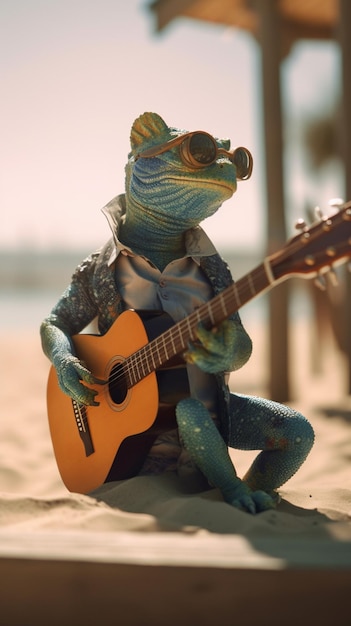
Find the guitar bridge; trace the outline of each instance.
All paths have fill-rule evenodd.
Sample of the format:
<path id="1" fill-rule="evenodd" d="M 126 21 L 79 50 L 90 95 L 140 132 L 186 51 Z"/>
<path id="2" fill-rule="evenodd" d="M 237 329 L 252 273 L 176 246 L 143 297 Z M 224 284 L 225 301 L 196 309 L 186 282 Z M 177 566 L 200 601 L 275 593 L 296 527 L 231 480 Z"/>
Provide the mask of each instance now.
<path id="1" fill-rule="evenodd" d="M 95 452 L 90 432 L 87 416 L 87 409 L 85 405 L 79 403 L 72 399 L 72 405 L 75 419 L 78 430 L 79 435 L 83 443 L 85 450 L 86 456 L 89 456 Z"/>

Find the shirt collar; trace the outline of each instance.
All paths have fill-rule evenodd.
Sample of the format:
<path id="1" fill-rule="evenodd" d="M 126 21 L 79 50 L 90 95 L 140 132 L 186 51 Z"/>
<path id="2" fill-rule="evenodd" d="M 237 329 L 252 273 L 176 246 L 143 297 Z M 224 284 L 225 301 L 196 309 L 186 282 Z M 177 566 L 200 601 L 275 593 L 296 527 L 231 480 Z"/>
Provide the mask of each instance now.
<path id="1" fill-rule="evenodd" d="M 112 232 L 115 245 L 114 249 L 108 262 L 109 267 L 112 264 L 121 252 L 128 255 L 134 255 L 133 251 L 127 246 L 121 243 L 118 238 L 118 230 L 126 210 L 125 194 L 121 194 L 116 196 L 101 209 L 107 220 Z M 217 252 L 213 244 L 205 232 L 199 225 L 186 231 L 185 238 L 186 256 L 192 257 L 197 264 L 200 264 L 200 258 L 213 255 Z"/>

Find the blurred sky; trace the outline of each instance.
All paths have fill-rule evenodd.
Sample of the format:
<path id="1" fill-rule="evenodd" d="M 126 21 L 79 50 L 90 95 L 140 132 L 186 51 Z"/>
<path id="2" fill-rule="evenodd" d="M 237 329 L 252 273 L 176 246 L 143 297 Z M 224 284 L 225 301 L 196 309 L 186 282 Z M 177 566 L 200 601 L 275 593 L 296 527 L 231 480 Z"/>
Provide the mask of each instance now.
<path id="1" fill-rule="evenodd" d="M 168 124 L 189 130 L 203 129 L 220 137 L 229 137 L 234 145 L 245 145 L 253 152 L 255 161 L 254 175 L 250 181 L 239 183 L 237 194 L 203 225 L 219 248 L 255 248 L 263 244 L 265 232 L 265 203 L 264 194 L 259 51 L 253 39 L 243 31 L 184 19 L 177 20 L 161 34 L 156 34 L 147 0 L 0 0 L 0 55 L 1 77 L 0 155 L 1 161 L 0 203 L 1 211 L 0 247 L 77 248 L 91 250 L 102 244 L 110 234 L 100 208 L 124 188 L 124 167 L 129 147 L 130 127 L 137 116 L 146 110 L 158 112 Z M 306 115 L 313 116 L 332 104 L 339 80 L 338 51 L 334 44 L 306 43 L 295 47 L 283 68 L 284 97 L 291 120 L 291 139 Z M 309 193 L 309 182 L 300 177 L 304 165 L 299 150 L 288 174 L 288 191 L 293 191 L 298 205 Z M 340 180 L 332 176 L 318 188 L 318 195 L 341 195 Z"/>

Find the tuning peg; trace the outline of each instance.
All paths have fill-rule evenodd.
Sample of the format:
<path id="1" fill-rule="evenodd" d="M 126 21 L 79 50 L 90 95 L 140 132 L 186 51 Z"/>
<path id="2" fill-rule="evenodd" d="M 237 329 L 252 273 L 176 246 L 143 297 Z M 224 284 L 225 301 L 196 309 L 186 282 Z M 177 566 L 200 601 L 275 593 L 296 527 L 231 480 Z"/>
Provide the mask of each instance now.
<path id="1" fill-rule="evenodd" d="M 307 224 L 304 219 L 300 218 L 299 218 L 295 224 L 295 229 L 299 231 L 303 231 L 307 229 L 308 228 Z"/>
<path id="2" fill-rule="evenodd" d="M 339 285 L 339 281 L 336 273 L 334 268 L 330 268 L 330 269 L 327 274 L 328 277 L 333 287 L 335 287 Z"/>
<path id="3" fill-rule="evenodd" d="M 319 206 L 316 206 L 314 209 L 314 213 L 317 220 L 319 220 L 319 221 L 323 219 L 324 215 L 322 211 Z"/>
<path id="4" fill-rule="evenodd" d="M 344 204 L 344 199 L 337 197 L 335 198 L 330 199 L 328 203 L 331 208 L 336 208 L 334 209 L 340 210 Z"/>
<path id="5" fill-rule="evenodd" d="M 325 277 L 321 275 L 318 275 L 316 279 L 315 278 L 314 283 L 321 291 L 325 291 L 327 288 Z"/>

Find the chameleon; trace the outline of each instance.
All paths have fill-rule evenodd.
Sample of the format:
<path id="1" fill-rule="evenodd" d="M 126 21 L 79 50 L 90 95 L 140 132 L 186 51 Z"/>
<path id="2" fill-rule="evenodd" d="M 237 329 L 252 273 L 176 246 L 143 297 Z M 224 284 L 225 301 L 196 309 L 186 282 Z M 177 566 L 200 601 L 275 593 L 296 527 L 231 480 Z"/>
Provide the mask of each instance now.
<path id="1" fill-rule="evenodd" d="M 97 320 L 99 334 L 105 334 L 120 313 L 129 308 L 156 309 L 168 311 L 175 323 L 234 282 L 229 268 L 200 225 L 237 191 L 237 180 L 245 180 L 251 176 L 252 156 L 246 148 L 230 149 L 230 140 L 216 138 L 203 131 L 190 132 L 168 125 L 158 113 L 144 112 L 133 122 L 130 135 L 130 150 L 125 168 L 125 190 L 102 209 L 112 230 L 112 238 L 78 265 L 66 290 L 40 326 L 43 351 L 55 368 L 61 389 L 80 404 L 97 405 L 96 390 L 88 386 L 99 382 L 74 352 L 72 336 L 81 331 L 93 320 Z M 226 503 L 250 514 L 256 514 L 276 507 L 279 500 L 279 488 L 297 472 L 306 459 L 314 443 L 314 431 L 309 421 L 299 412 L 285 405 L 266 398 L 235 393 L 229 389 L 228 374 L 244 366 L 252 353 L 252 342 L 239 316 L 238 311 L 211 331 L 199 323 L 196 339 L 189 342 L 183 356 L 186 384 L 179 393 L 175 392 L 175 427 L 155 440 L 138 473 L 186 472 L 194 470 L 204 477 L 207 485 L 218 489 Z M 238 476 L 229 449 L 255 450 L 260 451 L 243 477 Z M 176 386 L 175 373 L 171 371 L 170 387 Z"/>

